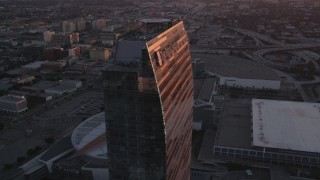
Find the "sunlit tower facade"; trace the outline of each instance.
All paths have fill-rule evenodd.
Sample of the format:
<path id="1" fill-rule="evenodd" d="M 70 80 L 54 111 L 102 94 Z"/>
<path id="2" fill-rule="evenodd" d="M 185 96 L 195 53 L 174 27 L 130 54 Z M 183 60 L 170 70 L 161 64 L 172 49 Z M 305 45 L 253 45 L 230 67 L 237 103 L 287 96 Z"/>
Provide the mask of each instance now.
<path id="1" fill-rule="evenodd" d="M 193 83 L 192 69 L 188 38 L 183 22 L 170 24 L 159 32 L 145 35 L 143 39 L 148 39 L 135 41 L 129 40 L 118 41 L 114 64 L 107 67 L 104 71 L 103 76 L 107 134 L 107 141 L 109 165 L 109 179 L 114 180 L 134 179 L 141 180 L 163 180 L 190 179 L 192 128 Z M 165 22 L 164 20 L 148 20 L 143 22 L 161 23 Z"/>

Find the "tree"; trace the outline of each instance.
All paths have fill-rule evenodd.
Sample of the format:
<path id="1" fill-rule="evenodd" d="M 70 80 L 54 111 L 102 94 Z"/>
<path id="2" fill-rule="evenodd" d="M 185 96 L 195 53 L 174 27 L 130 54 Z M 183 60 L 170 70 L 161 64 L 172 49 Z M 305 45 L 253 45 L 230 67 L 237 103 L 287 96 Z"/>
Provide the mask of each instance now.
<path id="1" fill-rule="evenodd" d="M 54 137 L 49 137 L 43 140 L 45 141 L 45 142 L 49 144 L 51 144 L 55 141 Z"/>
<path id="2" fill-rule="evenodd" d="M 35 149 L 35 151 L 39 151 L 43 148 L 40 146 L 36 146 Z"/>
<path id="3" fill-rule="evenodd" d="M 27 155 L 31 156 L 35 154 L 36 151 L 34 149 L 30 149 L 27 151 Z"/>
<path id="4" fill-rule="evenodd" d="M 5 168 L 7 170 L 12 168 L 14 166 L 11 164 L 5 164 L 4 166 L 4 170 Z"/>
<path id="5" fill-rule="evenodd" d="M 21 87 L 17 84 L 15 84 L 9 89 L 14 90 L 19 90 L 20 88 Z"/>
<path id="6" fill-rule="evenodd" d="M 3 123 L 0 123 L 0 130 L 3 130 L 5 126 Z"/>
<path id="7" fill-rule="evenodd" d="M 19 163 L 23 162 L 26 158 L 22 156 L 21 156 L 19 157 L 18 157 L 16 161 Z"/>

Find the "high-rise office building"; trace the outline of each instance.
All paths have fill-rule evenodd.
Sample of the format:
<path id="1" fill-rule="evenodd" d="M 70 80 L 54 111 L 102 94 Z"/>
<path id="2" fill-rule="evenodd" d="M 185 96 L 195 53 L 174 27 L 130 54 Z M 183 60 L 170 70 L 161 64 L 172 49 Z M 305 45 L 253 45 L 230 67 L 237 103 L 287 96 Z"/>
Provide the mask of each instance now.
<path id="1" fill-rule="evenodd" d="M 79 19 L 76 19 L 68 21 L 63 21 L 62 24 L 62 28 L 63 32 L 77 32 L 75 31 L 79 32 L 84 31 L 86 28 L 86 21 L 81 18 L 77 18 Z"/>
<path id="2" fill-rule="evenodd" d="M 63 32 L 72 32 L 76 31 L 76 26 L 74 22 L 70 21 L 63 21 L 62 24 L 62 28 Z"/>
<path id="3" fill-rule="evenodd" d="M 93 20 L 92 23 L 92 29 L 95 30 L 100 30 L 106 27 L 106 20 L 104 19 L 96 19 L 98 20 Z"/>
<path id="4" fill-rule="evenodd" d="M 81 18 L 77 19 L 74 21 L 76 29 L 76 31 L 80 31 L 79 32 L 86 30 L 86 21 Z"/>
<path id="5" fill-rule="evenodd" d="M 173 23 L 163 19 L 150 19 L 142 21 L 144 28 L 149 28 L 153 31 L 144 30 L 139 34 L 144 37 L 139 40 L 120 40 L 117 45 L 114 63 L 106 68 L 103 75 L 104 82 L 105 112 L 106 116 L 108 157 L 110 180 L 121 179 L 158 180 L 167 179 L 174 180 L 179 179 L 188 180 L 190 175 L 192 127 L 193 85 L 191 60 L 187 35 L 183 22 Z"/>

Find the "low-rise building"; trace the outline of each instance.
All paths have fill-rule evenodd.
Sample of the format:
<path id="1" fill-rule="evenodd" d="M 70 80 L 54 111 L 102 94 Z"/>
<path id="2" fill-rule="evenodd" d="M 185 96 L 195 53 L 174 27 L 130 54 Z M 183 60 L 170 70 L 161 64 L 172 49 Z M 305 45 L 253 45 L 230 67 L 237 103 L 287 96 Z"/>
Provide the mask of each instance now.
<path id="1" fill-rule="evenodd" d="M 10 79 L 8 78 L 2 78 L 4 79 L 0 79 L 0 91 L 6 91 L 13 87 L 13 85 L 14 84 L 10 83 Z"/>
<path id="2" fill-rule="evenodd" d="M 33 82 L 31 81 L 35 80 L 35 76 L 28 75 L 24 75 L 20 77 L 18 77 L 12 80 L 12 82 L 19 84 L 23 84 Z"/>
<path id="3" fill-rule="evenodd" d="M 39 70 L 42 64 L 46 62 L 47 61 L 34 61 L 34 62 L 24 65 L 20 68 L 22 68 L 28 71 L 35 71 Z"/>
<path id="4" fill-rule="evenodd" d="M 82 87 L 82 82 L 77 80 L 61 80 L 60 83 L 60 85 L 64 86 L 68 86 L 73 87 L 77 89 L 81 87 Z"/>
<path id="5" fill-rule="evenodd" d="M 44 90 L 45 92 L 45 93 L 58 96 L 64 95 L 64 94 L 73 92 L 75 91 L 82 86 L 82 82 L 81 81 L 73 80 L 62 80 L 58 82 L 60 83 L 56 85 L 48 88 Z"/>
<path id="6" fill-rule="evenodd" d="M 41 65 L 41 69 L 44 70 L 58 71 L 63 69 L 66 65 L 66 61 L 64 60 L 65 61 L 60 60 L 62 61 L 51 62 L 47 62 Z"/>
<path id="7" fill-rule="evenodd" d="M 71 47 L 71 45 L 79 42 L 79 33 L 61 33 L 57 34 L 54 34 L 53 37 L 53 43 L 54 45 L 65 46 Z"/>
<path id="8" fill-rule="evenodd" d="M 57 47 L 47 47 L 49 48 L 45 48 L 44 51 L 43 56 L 45 60 L 54 61 L 68 56 L 69 54 L 69 52 L 64 50 L 63 48 Z"/>
<path id="9" fill-rule="evenodd" d="M 32 85 L 33 86 L 25 86 L 21 88 L 25 91 L 32 92 L 44 92 L 45 89 L 58 85 L 58 82 L 45 81 L 41 81 L 37 83 Z"/>
<path id="10" fill-rule="evenodd" d="M 101 48 L 103 49 L 94 49 L 90 50 L 90 59 L 101 60 L 106 60 L 104 61 L 108 60 L 111 55 L 111 51 L 110 50 L 106 48 Z"/>
<path id="11" fill-rule="evenodd" d="M 75 91 L 77 89 L 74 87 L 68 86 L 58 85 L 56 86 L 54 86 L 47 89 L 45 89 L 45 93 L 50 94 L 54 96 L 61 96 L 67 93 L 70 93 Z"/>
<path id="12" fill-rule="evenodd" d="M 72 65 L 78 61 L 79 61 L 79 58 L 77 57 L 71 57 L 73 56 L 62 59 L 65 60 L 69 66 Z"/>
<path id="13" fill-rule="evenodd" d="M 53 98 L 52 95 L 45 93 L 31 93 L 33 94 L 29 94 L 27 98 L 28 105 L 31 107 L 38 105 L 44 104 L 50 102 L 52 99 Z"/>
<path id="14" fill-rule="evenodd" d="M 28 108 L 26 99 L 24 96 L 10 95 L 6 95 L 1 97 L 0 98 L 0 110 L 3 111 L 10 113 L 20 113 L 26 111 Z"/>

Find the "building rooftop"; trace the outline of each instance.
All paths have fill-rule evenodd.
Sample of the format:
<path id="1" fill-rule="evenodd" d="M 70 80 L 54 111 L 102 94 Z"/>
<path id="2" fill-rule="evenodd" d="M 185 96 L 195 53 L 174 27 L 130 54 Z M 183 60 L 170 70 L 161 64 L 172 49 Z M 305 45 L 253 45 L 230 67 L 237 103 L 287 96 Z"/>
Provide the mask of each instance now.
<path id="1" fill-rule="evenodd" d="M 146 41 L 141 41 L 135 40 L 137 41 L 124 40 L 120 40 L 117 45 L 115 56 L 115 63 L 121 63 L 128 64 L 131 62 L 133 62 L 141 59 L 142 57 L 142 52 L 141 50 L 146 47 Z"/>
<path id="2" fill-rule="evenodd" d="M 282 101 L 258 99 L 253 99 L 252 102 L 253 141 L 253 145 L 256 146 L 302 151 L 320 153 L 320 133 L 319 129 L 320 125 L 320 103 L 293 102 L 289 101 Z"/>
<path id="3" fill-rule="evenodd" d="M 82 81 L 78 80 L 73 80 L 63 79 L 65 80 L 61 80 L 60 83 L 60 84 L 67 85 L 73 85 L 78 83 L 82 83 Z"/>
<path id="4" fill-rule="evenodd" d="M 33 93 L 30 95 L 34 96 L 47 98 L 48 97 L 52 97 L 52 95 L 47 93 Z"/>
<path id="5" fill-rule="evenodd" d="M 46 89 L 50 87 L 52 87 L 58 84 L 58 82 L 43 81 L 41 81 L 37 83 L 32 85 L 31 87 L 33 88 L 42 89 Z"/>
<path id="6" fill-rule="evenodd" d="M 9 92 L 8 90 L 8 95 L 11 95 L 16 96 L 14 95 L 19 96 L 24 96 L 29 95 L 29 92 L 21 91 L 14 90 L 10 90 Z"/>
<path id="7" fill-rule="evenodd" d="M 251 148 L 251 114 L 250 109 L 251 103 L 250 99 L 240 99 L 238 100 L 231 100 L 230 102 L 226 102 L 223 111 L 222 117 L 220 120 L 217 134 L 216 139 L 215 146 L 231 147 L 247 149 Z"/>
<path id="8" fill-rule="evenodd" d="M 25 101 L 26 100 L 22 98 L 17 96 L 13 97 L 13 96 L 6 95 L 1 97 L 0 98 L 1 103 L 2 102 L 13 103 L 17 103 L 21 101 Z"/>
<path id="9" fill-rule="evenodd" d="M 205 79 L 203 83 L 202 87 L 197 98 L 200 99 L 204 100 L 209 102 L 211 99 L 214 91 L 215 91 L 217 84 L 217 78 L 213 77 L 209 77 Z"/>
<path id="10" fill-rule="evenodd" d="M 74 88 L 72 86 L 64 85 L 55 85 L 57 86 L 50 87 L 45 90 L 50 91 L 56 91 L 62 93 L 66 92 Z"/>
<path id="11" fill-rule="evenodd" d="M 31 63 L 30 63 L 23 66 L 21 67 L 24 68 L 33 69 L 37 69 L 41 67 L 42 64 L 47 63 L 47 61 L 36 61 Z"/>
<path id="12" fill-rule="evenodd" d="M 21 75 L 25 73 L 26 71 L 26 70 L 20 67 L 13 69 L 6 72 L 7 74 L 14 75 Z"/>
<path id="13" fill-rule="evenodd" d="M 271 69 L 267 67 L 261 65 L 255 62 L 240 58 L 231 56 L 215 55 L 211 54 L 207 54 L 193 53 L 192 56 L 194 58 L 200 58 L 205 64 L 205 69 L 210 72 L 215 73 L 221 76 L 228 77 L 234 77 L 248 79 L 252 79 L 273 80 L 279 80 L 279 78 L 275 72 Z"/>

